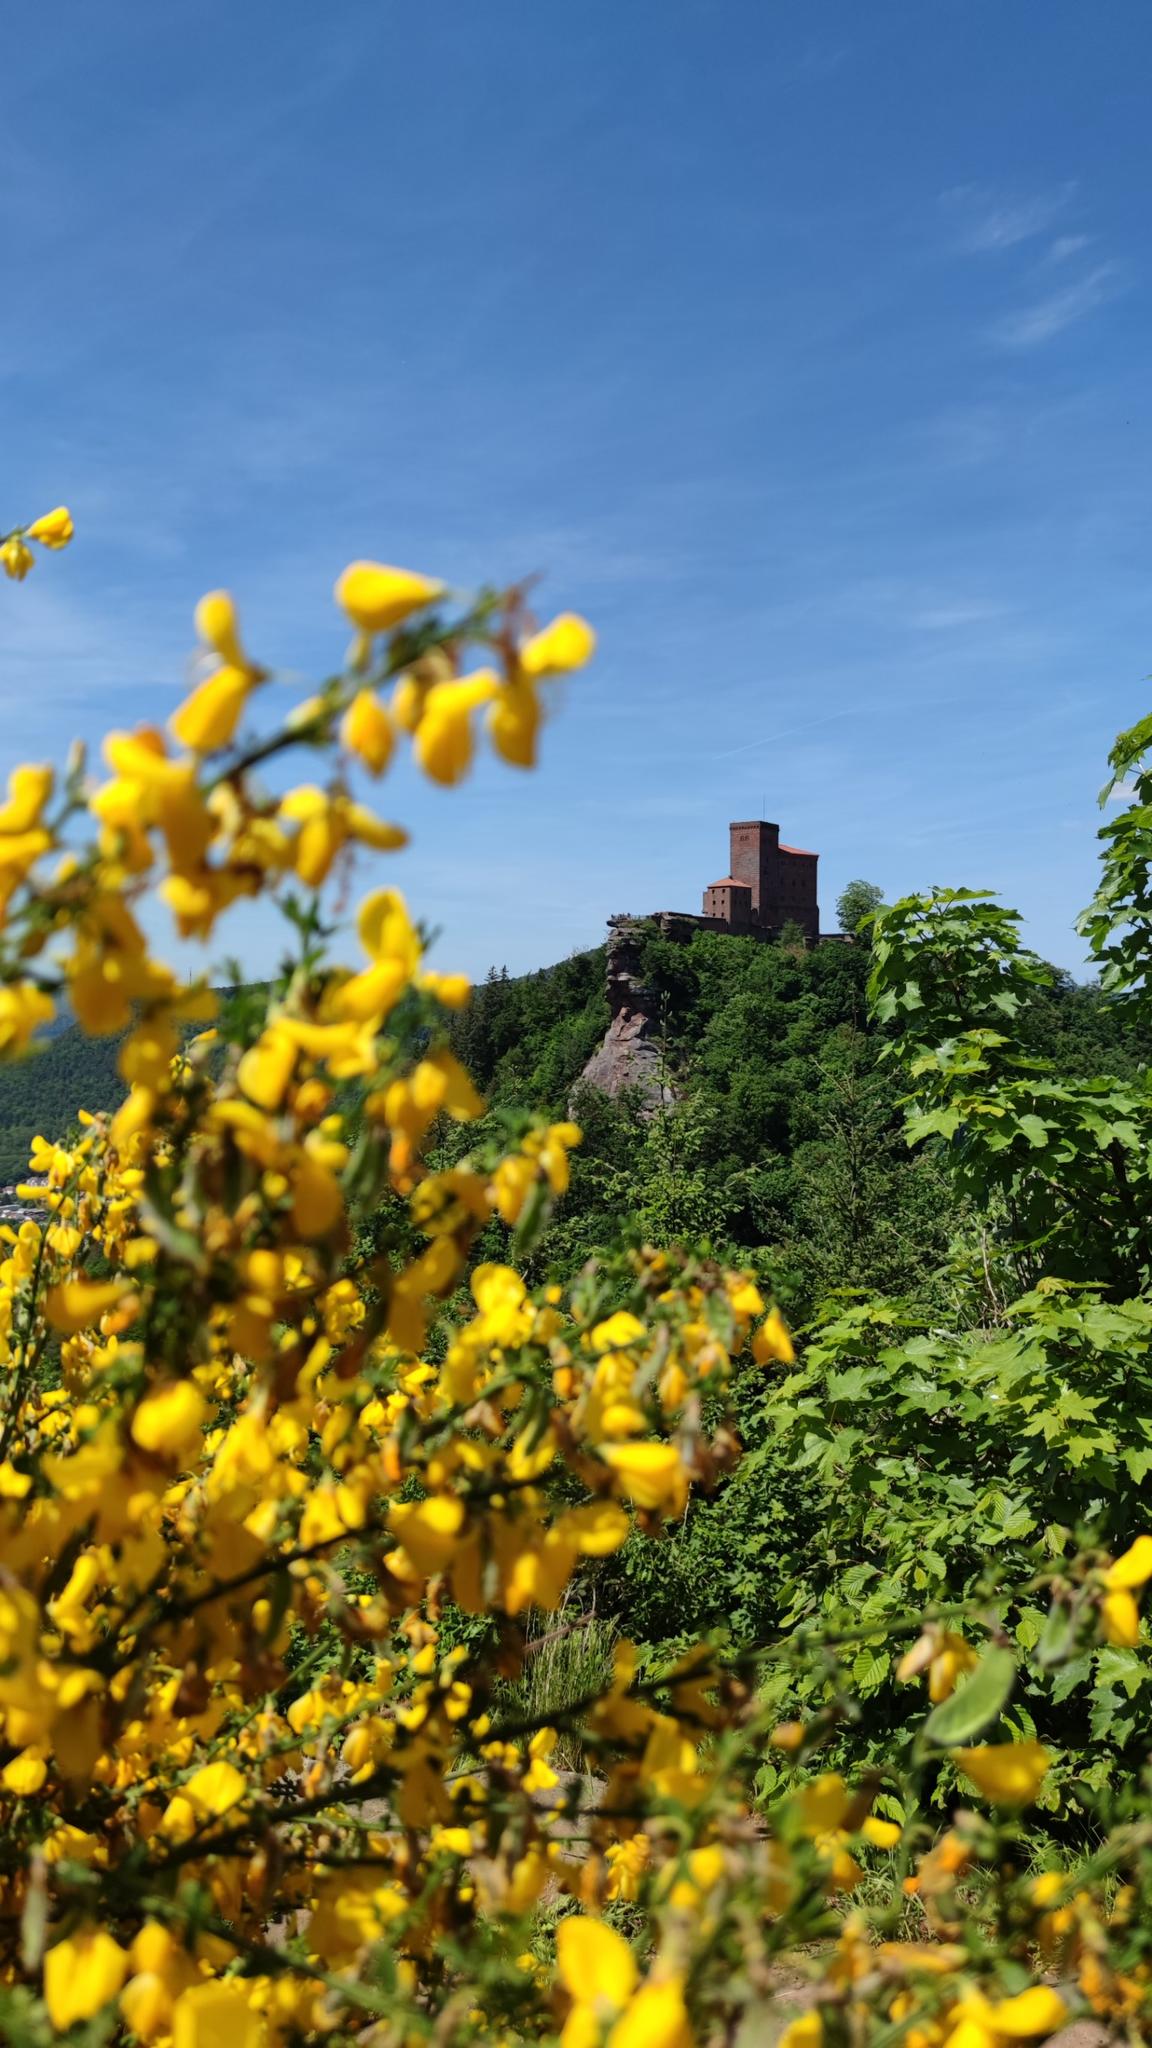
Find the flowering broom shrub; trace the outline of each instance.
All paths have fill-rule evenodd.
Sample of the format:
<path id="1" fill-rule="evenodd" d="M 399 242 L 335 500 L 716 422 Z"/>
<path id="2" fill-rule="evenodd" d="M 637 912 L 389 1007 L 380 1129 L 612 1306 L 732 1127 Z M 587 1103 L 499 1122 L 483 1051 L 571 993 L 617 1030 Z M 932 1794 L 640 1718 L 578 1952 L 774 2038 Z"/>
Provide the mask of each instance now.
<path id="1" fill-rule="evenodd" d="M 890 1658 L 932 1707 L 909 1755 L 848 1785 L 817 1753 L 853 1715 L 853 1632 L 801 1627 L 785 1642 L 722 1655 L 705 1643 L 667 1669 L 643 1666 L 627 1640 L 584 1695 L 528 1708 L 516 1682 L 572 1584 L 637 1529 L 652 1540 L 739 1458 L 728 1394 L 735 1368 L 792 1363 L 790 1334 L 751 1276 L 683 1252 L 623 1251 L 560 1287 L 527 1288 L 513 1264 L 565 1191 L 574 1126 L 532 1127 L 503 1157 L 480 1150 L 441 1172 L 425 1163 L 441 1119 L 474 1120 L 483 1106 L 446 1040 L 467 983 L 426 964 L 421 934 L 396 890 L 372 886 L 354 916 L 354 961 L 333 963 L 334 901 L 358 858 L 405 842 L 355 791 L 405 743 L 434 781 L 459 782 L 481 734 L 513 766 L 532 766 L 549 681 L 589 659 L 593 634 L 571 614 L 537 630 L 516 591 L 455 608 L 437 582 L 374 563 L 355 563 L 335 591 L 354 638 L 340 673 L 262 733 L 249 726 L 270 678 L 244 647 L 231 598 L 217 591 L 197 608 L 203 672 L 167 725 L 109 735 L 102 770 L 18 767 L 0 815 L 0 1045 L 17 1057 L 66 1003 L 88 1033 L 123 1035 L 124 1104 L 33 1154 L 35 1217 L 3 1230 L 0 1318 L 0 2033 L 8 2043 L 171 2041 L 175 2048 L 562 2040 L 566 2048 L 679 2048 L 754 2036 L 781 1991 L 780 1961 L 807 1957 L 812 1996 L 782 2008 L 793 2046 L 840 2038 L 973 2048 L 1046 2037 L 1078 2006 L 1130 2017 L 1146 2000 L 1152 1809 L 1143 1783 L 1121 1784 L 1086 1856 L 1029 1872 L 1019 1817 L 1041 1793 L 1051 1759 L 1007 1720 L 1017 1664 L 991 1598 L 977 1588 L 961 1613 L 890 1617 Z M 142 912 L 152 898 L 197 942 L 244 896 L 284 913 L 291 954 L 272 986 L 230 1007 L 153 957 Z M 1152 1542 L 1144 1535 L 1116 1562 L 1089 1550 L 1037 1574 L 1063 1646 L 1133 1638 Z M 63 510 L 0 543 L 9 576 L 72 533 Z M 770 1678 L 783 1668 L 819 1681 L 807 1721 L 775 1725 Z M 304 750 L 321 776 L 274 793 L 260 771 Z M 495 1217 L 510 1233 L 509 1263 L 470 1264 L 470 1246 Z M 791 1788 L 766 1811 L 756 1789 L 768 1755 L 790 1760 Z M 589 1768 L 562 1774 L 551 1760 L 562 1733 Z"/>

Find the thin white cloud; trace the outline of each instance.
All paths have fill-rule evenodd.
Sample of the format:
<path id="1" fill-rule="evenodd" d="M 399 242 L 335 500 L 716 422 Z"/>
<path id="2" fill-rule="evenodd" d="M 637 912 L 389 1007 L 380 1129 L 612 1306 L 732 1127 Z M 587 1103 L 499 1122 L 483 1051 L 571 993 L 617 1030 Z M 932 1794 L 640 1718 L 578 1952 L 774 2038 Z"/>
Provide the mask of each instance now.
<path id="1" fill-rule="evenodd" d="M 959 222 L 960 247 L 969 253 L 990 253 L 1008 249 L 1047 232 L 1066 212 L 1077 196 L 1077 180 L 1069 180 L 1052 190 L 1018 199 L 1008 199 L 981 186 L 969 185 L 954 188 L 943 195 L 942 203 Z"/>
<path id="2" fill-rule="evenodd" d="M 1006 607 L 1001 604 L 976 600 L 927 606 L 919 610 L 913 610 L 907 617 L 906 624 L 914 629 L 931 632 L 950 632 L 1005 617 Z"/>
<path id="3" fill-rule="evenodd" d="M 1008 608 L 1001 601 L 963 593 L 954 593 L 935 584 L 896 577 L 874 577 L 853 581 L 825 601 L 845 616 L 865 618 L 871 630 L 949 633 L 1004 620 Z"/>
<path id="4" fill-rule="evenodd" d="M 1068 234 L 1056 237 L 1048 251 L 1046 260 L 1051 263 L 1059 264 L 1080 253 L 1091 244 L 1093 237 L 1086 234 Z"/>
<path id="5" fill-rule="evenodd" d="M 1048 295 L 997 322 L 990 331 L 991 339 L 1000 346 L 1014 350 L 1026 349 L 1042 345 L 1095 311 L 1118 294 L 1124 286 L 1122 267 L 1114 262 L 1104 262 L 1063 290 Z"/>

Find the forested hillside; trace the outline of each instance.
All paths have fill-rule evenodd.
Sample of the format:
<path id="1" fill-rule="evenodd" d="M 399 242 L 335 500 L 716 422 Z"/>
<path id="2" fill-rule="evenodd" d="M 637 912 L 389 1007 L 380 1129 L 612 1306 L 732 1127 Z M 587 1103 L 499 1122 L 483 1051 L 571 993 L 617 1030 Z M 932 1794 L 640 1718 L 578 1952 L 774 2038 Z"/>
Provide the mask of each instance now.
<path id="1" fill-rule="evenodd" d="M 68 1023 L 24 1059 L 0 1065 L 0 1183 L 11 1184 L 26 1174 L 31 1143 L 36 1134 L 53 1138 L 70 1130 L 80 1109 L 97 1110 L 116 1107 L 125 1092 L 116 1064 L 119 1038 L 90 1038 L 74 1023 Z"/>
<path id="2" fill-rule="evenodd" d="M 653 1113 L 636 1094 L 611 1100 L 582 1086 L 580 1075 L 608 1026 L 604 948 L 593 949 L 521 978 L 493 969 L 454 1024 L 454 1045 L 491 1106 L 485 1124 L 450 1128 L 444 1140 L 453 1153 L 471 1147 L 529 1106 L 579 1121 L 585 1138 L 572 1164 L 572 1188 L 536 1253 L 537 1267 L 569 1273 L 626 1227 L 654 1242 L 707 1238 L 721 1256 L 767 1261 L 795 1315 L 807 1315 L 828 1292 L 862 1288 L 938 1298 L 950 1251 L 961 1259 L 966 1239 L 953 1187 L 929 1151 L 911 1152 L 904 1140 L 900 1076 L 881 1059 L 885 1033 L 868 1018 L 865 991 L 870 954 L 866 942 L 809 949 L 702 932 L 686 945 L 652 931 L 643 942 L 643 975 L 659 1006 L 671 1103 Z M 113 1109 L 125 1093 L 117 1067 L 120 1038 L 91 1038 L 67 1021 L 29 1058 L 0 1066 L 0 1183 L 23 1176 L 33 1136 L 68 1131 L 80 1109 Z M 1104 1072 L 1127 1078 L 1150 1053 L 1099 991 L 1059 975 L 1034 992 L 1028 1011 L 1030 1049 L 1070 1075 Z"/>
<path id="3" fill-rule="evenodd" d="M 520 979 L 493 971 L 459 1021 L 455 1046 L 491 1103 L 491 1126 L 530 1102 L 556 1117 L 575 1115 L 585 1136 L 572 1164 L 572 1189 L 540 1247 L 538 1261 L 569 1273 L 590 1253 L 613 1241 L 623 1225 L 655 1243 L 708 1238 L 719 1255 L 768 1262 L 795 1315 L 807 1315 L 829 1292 L 860 1288 L 939 1299 L 953 1253 L 960 1265 L 971 1246 L 951 1183 L 930 1150 L 910 1151 L 903 1133 L 904 1078 L 881 1057 L 887 1033 L 869 1018 L 865 993 L 870 956 L 867 942 L 807 949 L 702 932 L 686 945 L 653 930 L 643 943 L 642 973 L 659 1006 L 671 1103 L 653 1112 L 638 1096 L 609 1099 L 581 1086 L 580 1073 L 608 1024 L 602 948 Z M 1032 993 L 1026 1020 L 1031 1051 L 1070 1075 L 1106 1072 L 1125 1079 L 1150 1051 L 1098 990 L 1059 974 Z M 469 1126 L 456 1145 L 476 1144 L 476 1126 Z"/>

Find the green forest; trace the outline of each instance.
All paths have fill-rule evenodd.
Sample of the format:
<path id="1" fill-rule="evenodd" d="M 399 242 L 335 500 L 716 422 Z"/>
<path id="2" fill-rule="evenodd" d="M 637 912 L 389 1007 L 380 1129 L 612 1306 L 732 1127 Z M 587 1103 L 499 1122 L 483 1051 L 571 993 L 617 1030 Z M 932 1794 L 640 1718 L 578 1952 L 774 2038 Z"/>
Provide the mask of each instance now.
<path id="1" fill-rule="evenodd" d="M 566 1280 L 622 1243 L 680 1245 L 751 1270 L 780 1300 L 797 1334 L 800 1362 L 786 1375 L 751 1369 L 738 1388 L 746 1456 L 711 1496 L 696 1495 L 661 1545 L 638 1537 L 580 1581 L 581 1655 L 602 1656 L 619 1630 L 654 1658 L 708 1630 L 737 1646 L 851 1614 L 876 1630 L 853 1648 L 851 1683 L 869 1711 L 838 1726 L 835 1745 L 854 1766 L 889 1751 L 912 1707 L 884 1649 L 905 1608 L 969 1601 L 986 1585 L 1026 1582 L 1033 1547 L 1072 1545 L 1082 1524 L 1119 1543 L 1136 1527 L 1152 1456 L 1151 1310 L 1138 1294 L 1147 1256 L 1139 1196 L 1150 1035 L 1145 1005 L 1047 967 L 1021 949 L 1015 920 L 988 899 L 947 892 L 884 909 L 853 943 L 811 948 L 699 932 L 689 944 L 645 932 L 641 972 L 659 1010 L 668 1099 L 655 1108 L 637 1093 L 611 1099 L 583 1085 L 580 1074 L 608 1025 L 603 948 L 516 979 L 494 969 L 455 1024 L 455 1046 L 489 1104 L 480 1126 L 444 1124 L 429 1163 L 443 1165 L 525 1128 L 525 1106 L 581 1124 L 570 1190 L 520 1260 L 532 1281 Z M 1057 1744 L 1088 1711 L 1096 1750 L 1075 1760 L 1075 1798 L 1086 1811 L 1116 1752 L 1152 1733 L 1143 1687 L 1152 1670 L 1133 1645 L 1106 1646 L 1054 1664 L 1019 1709 L 1019 1727 Z M 32 1134 L 66 1129 L 79 1108 L 109 1108 L 120 1098 L 115 1039 L 90 1039 L 68 1025 L 33 1058 L 0 1069 L 5 1179 L 21 1174 Z M 827 1692 L 827 1671 L 810 1663 L 778 1678 L 781 1710 L 814 1713 Z M 1022 1599 L 1004 1616 L 1027 1649 L 1048 1625 L 1041 1602 Z M 475 1260 L 512 1256 L 509 1230 L 493 1220 L 475 1248 Z M 1056 1773 L 1046 1796 L 1069 1803 Z M 764 1764 L 766 1790 L 782 1766 Z"/>
<path id="2" fill-rule="evenodd" d="M 664 1546 L 631 1542 L 584 1591 L 601 1627 L 623 1629 L 655 1654 L 710 1629 L 737 1645 L 851 1617 L 876 1625 L 853 1649 L 848 1677 L 868 1713 L 846 1713 L 835 1738 L 846 1766 L 886 1755 L 912 1707 L 884 1649 L 907 1607 L 970 1601 L 982 1587 L 1024 1580 L 1037 1542 L 1053 1557 L 1086 1526 L 1120 1545 L 1138 1526 L 1152 1448 L 1148 1307 L 1132 1299 L 1145 1269 L 1139 1241 L 1124 1249 L 1124 1201 L 1114 1190 L 1142 1174 L 1150 1031 L 1146 1007 L 1046 966 L 1021 949 L 1016 920 L 987 899 L 946 893 L 893 906 L 853 944 L 805 948 L 702 933 L 685 945 L 651 932 L 644 942 L 643 979 L 658 998 L 672 1100 L 657 1108 L 583 1088 L 580 1071 L 607 1025 L 602 952 L 584 954 L 522 980 L 492 974 L 459 1024 L 459 1048 L 488 1095 L 494 1132 L 527 1100 L 582 1125 L 570 1193 L 532 1254 L 537 1277 L 565 1276 L 618 1240 L 689 1244 L 751 1269 L 778 1294 L 800 1336 L 801 1364 L 770 1382 L 753 1369 L 740 1388 L 745 1459 L 711 1498 L 695 1498 Z M 1087 1813 L 1119 1747 L 1145 1740 L 1152 1724 L 1142 1689 L 1152 1670 L 1134 1646 L 1116 1645 L 1054 1663 L 1013 1724 L 1058 1745 L 1089 1715 L 1096 1752 L 1072 1759 L 1045 1796 Z M 829 1668 L 779 1678 L 781 1710 L 809 1714 L 826 1700 Z M 1003 1613 L 1024 1648 L 1037 1643 L 1047 1620 L 1039 1597 Z M 486 1256 L 508 1253 L 490 1232 Z"/>

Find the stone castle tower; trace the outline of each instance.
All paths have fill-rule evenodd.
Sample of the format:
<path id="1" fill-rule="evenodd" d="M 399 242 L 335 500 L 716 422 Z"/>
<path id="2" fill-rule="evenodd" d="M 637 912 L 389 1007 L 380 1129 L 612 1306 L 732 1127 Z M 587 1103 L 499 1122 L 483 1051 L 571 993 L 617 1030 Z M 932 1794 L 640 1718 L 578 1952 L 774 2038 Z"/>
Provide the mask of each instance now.
<path id="1" fill-rule="evenodd" d="M 817 890 L 817 854 L 780 843 L 779 826 L 764 820 L 731 822 L 729 873 L 703 890 L 703 918 L 716 928 L 754 934 L 795 922 L 814 943 L 819 938 L 819 912 Z"/>

